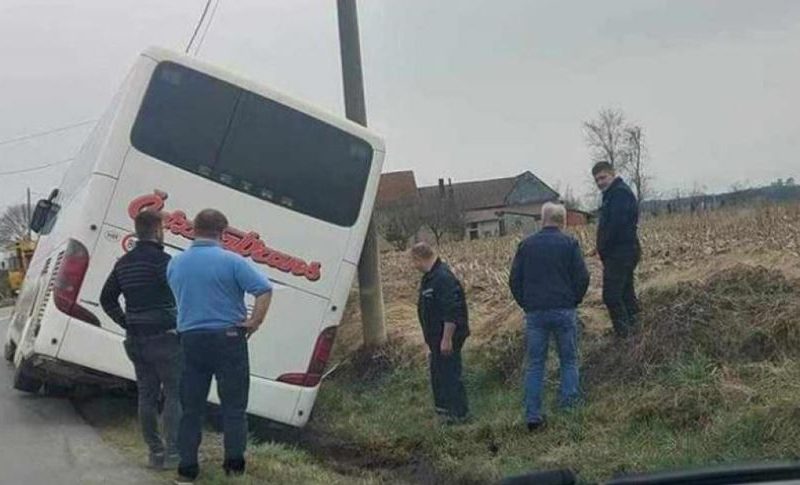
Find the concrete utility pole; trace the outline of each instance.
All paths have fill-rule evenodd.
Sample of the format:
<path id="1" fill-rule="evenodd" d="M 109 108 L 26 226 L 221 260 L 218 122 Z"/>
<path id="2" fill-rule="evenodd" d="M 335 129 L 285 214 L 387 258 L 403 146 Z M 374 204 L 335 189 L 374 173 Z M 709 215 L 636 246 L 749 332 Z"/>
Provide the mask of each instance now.
<path id="1" fill-rule="evenodd" d="M 343 80 L 343 86 L 346 118 L 362 125 L 367 125 L 356 4 L 356 0 L 337 0 L 337 8 Z M 363 343 L 366 348 L 375 348 L 385 343 L 387 339 L 384 318 L 384 310 L 381 281 L 378 245 L 374 220 L 371 220 L 368 229 L 358 268 L 359 292 L 363 331 Z"/>

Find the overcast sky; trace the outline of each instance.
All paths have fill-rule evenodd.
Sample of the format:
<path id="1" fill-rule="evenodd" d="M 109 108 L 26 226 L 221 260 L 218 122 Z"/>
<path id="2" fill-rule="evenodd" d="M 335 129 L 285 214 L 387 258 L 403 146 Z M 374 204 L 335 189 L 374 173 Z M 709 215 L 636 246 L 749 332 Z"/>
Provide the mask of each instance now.
<path id="1" fill-rule="evenodd" d="M 359 5 L 369 124 L 386 138 L 388 154 L 385 170 L 414 169 L 419 184 L 433 184 L 440 175 L 456 181 L 514 175 L 529 169 L 551 185 L 569 185 L 583 193 L 589 163 L 580 124 L 605 106 L 620 108 L 645 130 L 658 190 L 702 184 L 712 191 L 723 190 L 739 180 L 758 183 L 791 176 L 800 179 L 800 112 L 797 95 L 800 84 L 800 1 L 794 0 L 502 0 L 361 0 Z M 0 13 L 0 140 L 99 117 L 138 52 L 150 44 L 183 50 L 206 0 L 1 0 Z M 338 113 L 342 110 L 335 0 L 222 0 L 198 56 Z M 58 161 L 73 155 L 88 133 L 88 126 L 20 143 L 0 145 L 0 172 Z M 0 206 L 23 200 L 25 187 L 31 186 L 36 199 L 58 184 L 67 164 L 35 173 L 0 177 Z"/>

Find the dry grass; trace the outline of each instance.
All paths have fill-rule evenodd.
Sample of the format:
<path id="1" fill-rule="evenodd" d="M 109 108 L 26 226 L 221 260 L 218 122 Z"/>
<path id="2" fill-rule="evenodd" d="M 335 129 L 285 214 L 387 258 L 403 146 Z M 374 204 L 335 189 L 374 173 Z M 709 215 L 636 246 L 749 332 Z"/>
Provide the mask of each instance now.
<path id="1" fill-rule="evenodd" d="M 643 248 L 643 260 L 638 270 L 640 288 L 671 286 L 681 282 L 701 280 L 714 271 L 743 264 L 763 266 L 783 272 L 790 277 L 800 277 L 800 204 L 722 211 L 693 215 L 680 215 L 650 219 L 643 222 L 640 232 Z M 520 328 L 521 316 L 507 288 L 508 271 L 519 237 L 510 236 L 503 238 L 452 243 L 441 246 L 440 252 L 463 282 L 469 301 L 473 334 L 471 345 L 477 346 L 496 337 L 499 330 Z M 424 351 L 416 317 L 416 292 L 420 277 L 404 253 L 386 252 L 382 259 L 382 273 L 389 337 L 394 344 Z M 601 266 L 597 258 L 589 255 L 594 247 L 594 226 L 586 226 L 572 231 L 584 248 L 593 281 L 581 315 L 589 331 L 602 332 L 610 326 L 602 306 L 600 294 Z M 347 354 L 357 348 L 361 341 L 360 322 L 355 289 L 339 334 L 339 355 Z"/>

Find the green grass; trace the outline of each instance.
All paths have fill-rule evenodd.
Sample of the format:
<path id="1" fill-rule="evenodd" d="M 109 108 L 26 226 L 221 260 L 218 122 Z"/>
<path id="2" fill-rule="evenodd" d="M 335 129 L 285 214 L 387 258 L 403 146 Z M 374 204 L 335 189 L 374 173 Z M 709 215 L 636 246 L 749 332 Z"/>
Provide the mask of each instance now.
<path id="1" fill-rule="evenodd" d="M 221 469 L 222 457 L 221 434 L 206 428 L 200 454 L 202 470 L 197 485 L 238 484 L 285 483 L 320 485 L 368 485 L 385 483 L 385 479 L 378 474 L 366 471 L 350 470 L 345 473 L 340 473 L 306 451 L 295 446 L 275 443 L 250 443 L 249 450 L 248 475 L 237 480 L 226 477 Z M 129 397 L 106 396 L 77 404 L 79 410 L 100 432 L 104 440 L 133 461 L 145 465 L 147 458 L 147 452 L 139 432 L 136 416 L 135 401 Z M 154 477 L 163 479 L 166 484 L 174 477 L 175 471 L 154 472 Z"/>
<path id="2" fill-rule="evenodd" d="M 586 405 L 571 412 L 553 412 L 557 377 L 551 368 L 548 387 L 549 425 L 543 433 L 532 435 L 523 430 L 521 386 L 513 382 L 500 384 L 477 356 L 466 360 L 466 379 L 474 420 L 461 427 L 441 427 L 434 421 L 425 368 L 400 367 L 376 383 L 356 383 L 350 375 L 336 376 L 324 385 L 317 405 L 313 429 L 355 445 L 377 461 L 426 461 L 440 481 L 455 483 L 484 483 L 505 476 L 537 469 L 570 468 L 579 472 L 582 479 L 593 481 L 607 479 L 618 473 L 696 467 L 717 464 L 794 458 L 800 450 L 800 408 L 797 404 L 800 370 L 792 360 L 777 364 L 752 364 L 723 368 L 702 356 L 687 357 L 670 368 L 664 369 L 646 382 L 602 385 L 588 390 Z"/>
<path id="3" fill-rule="evenodd" d="M 465 377 L 474 419 L 467 425 L 452 427 L 440 426 L 434 418 L 426 369 L 421 365 L 402 365 L 368 382 L 347 371 L 336 374 L 323 385 L 307 435 L 326 443 L 306 449 L 293 445 L 271 443 L 251 444 L 248 478 L 230 481 L 220 472 L 221 446 L 219 434 L 207 429 L 201 455 L 203 470 L 200 484 L 249 483 L 358 484 L 406 483 L 487 483 L 506 476 L 534 470 L 569 468 L 577 471 L 582 479 L 591 482 L 607 479 L 615 474 L 689 468 L 721 464 L 790 459 L 800 455 L 800 365 L 791 360 L 731 365 L 716 363 L 703 355 L 688 356 L 641 382 L 600 384 L 588 389 L 585 406 L 569 412 L 554 412 L 557 380 L 555 361 L 549 364 L 547 405 L 550 419 L 546 431 L 531 436 L 523 427 L 522 389 L 518 379 L 498 380 L 493 363 L 482 351 L 467 353 Z M 132 459 L 144 463 L 146 454 L 136 425 L 134 403 L 127 399 L 106 398 L 84 407 L 84 413 L 103 418 L 93 423 L 99 427 L 105 439 Z M 173 474 L 166 472 L 159 474 L 167 481 Z"/>

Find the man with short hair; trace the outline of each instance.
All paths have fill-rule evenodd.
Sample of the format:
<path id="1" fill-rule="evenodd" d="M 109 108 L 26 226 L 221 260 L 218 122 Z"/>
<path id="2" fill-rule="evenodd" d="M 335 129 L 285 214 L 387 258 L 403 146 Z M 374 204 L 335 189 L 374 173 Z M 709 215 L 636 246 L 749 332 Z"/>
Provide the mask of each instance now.
<path id="1" fill-rule="evenodd" d="M 551 335 L 555 336 L 560 364 L 560 382 L 559 405 L 565 409 L 578 403 L 580 398 L 577 339 L 577 306 L 582 302 L 589 285 L 589 276 L 580 246 L 574 238 L 562 232 L 566 219 L 566 210 L 563 205 L 548 203 L 542 207 L 543 228 L 520 243 L 511 268 L 509 283 L 514 299 L 525 312 L 527 355 L 527 368 L 525 382 L 526 419 L 528 430 L 532 432 L 543 427 L 546 419 L 542 409 L 542 399 L 548 346 Z"/>
<path id="2" fill-rule="evenodd" d="M 100 301 L 104 311 L 127 332 L 124 347 L 134 366 L 138 392 L 138 412 L 141 429 L 144 439 L 149 448 L 149 465 L 154 468 L 176 468 L 178 464 L 177 433 L 180 416 L 179 385 L 180 371 L 180 344 L 176 329 L 176 313 L 175 302 L 166 278 L 166 269 L 171 257 L 164 252 L 162 217 L 158 212 L 144 211 L 136 215 L 134 222 L 138 241 L 133 249 L 117 261 L 102 290 Z M 162 389 L 164 394 L 163 417 L 163 440 L 158 425 L 159 405 Z M 121 294 L 125 300 L 125 311 L 120 307 L 119 300 Z"/>
<path id="3" fill-rule="evenodd" d="M 608 309 L 615 333 L 620 338 L 628 337 L 638 326 L 639 306 L 635 291 L 635 282 L 634 273 L 640 259 L 641 251 L 638 235 L 639 208 L 636 198 L 629 186 L 617 175 L 613 166 L 607 162 L 600 162 L 593 167 L 592 172 L 597 185 L 603 194 L 603 202 L 601 207 L 597 232 L 597 251 L 603 264 L 603 300 Z"/>
<path id="4" fill-rule="evenodd" d="M 184 412 L 179 431 L 180 464 L 176 483 L 193 483 L 199 474 L 198 450 L 202 437 L 203 420 L 212 377 L 216 377 L 221 406 L 224 432 L 224 470 L 227 475 L 242 475 L 245 471 L 245 453 L 247 441 L 247 410 L 250 381 L 247 339 L 259 329 L 267 314 L 271 301 L 272 285 L 267 277 L 244 258 L 222 247 L 221 238 L 228 225 L 226 217 L 215 209 L 205 209 L 197 214 L 193 223 L 195 240 L 187 250 L 173 259 L 167 270 L 168 279 L 178 304 L 178 325 L 184 356 L 181 397 Z M 255 304 L 249 319 L 244 301 L 245 293 L 255 297 Z"/>
<path id="5" fill-rule="evenodd" d="M 461 351 L 465 341 L 469 334 L 468 310 L 463 287 L 447 265 L 441 260 L 427 243 L 422 242 L 415 245 L 411 251 L 412 264 L 423 274 L 419 290 L 418 307 L 418 316 L 426 343 L 430 349 L 429 366 L 433 394 L 436 411 L 446 424 L 457 424 L 465 421 L 468 416 L 468 405 L 466 393 L 462 379 L 462 366 Z"/>

